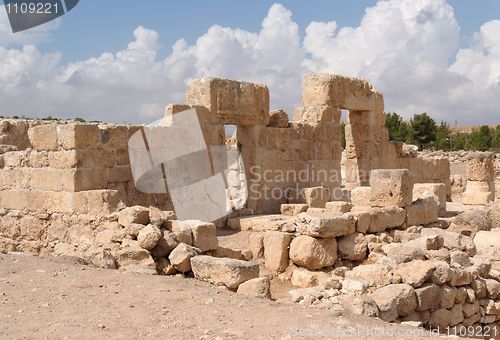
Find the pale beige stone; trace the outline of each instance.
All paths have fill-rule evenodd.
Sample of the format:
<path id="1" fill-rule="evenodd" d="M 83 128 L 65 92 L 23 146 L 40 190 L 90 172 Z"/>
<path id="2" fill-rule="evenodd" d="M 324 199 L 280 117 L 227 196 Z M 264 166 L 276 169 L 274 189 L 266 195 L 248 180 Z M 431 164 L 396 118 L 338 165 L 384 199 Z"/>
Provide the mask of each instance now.
<path id="1" fill-rule="evenodd" d="M 199 249 L 183 243 L 180 243 L 170 254 L 168 258 L 171 263 L 175 268 L 178 271 L 183 273 L 191 271 L 191 259 L 201 253 L 201 250 Z"/>
<path id="2" fill-rule="evenodd" d="M 246 261 L 224 258 L 218 258 L 204 255 L 201 255 L 191 258 L 191 265 L 195 278 L 212 283 L 216 285 L 223 285 L 231 289 L 237 289 L 239 285 L 246 281 L 257 278 L 259 275 L 259 268 L 258 264 Z"/>
<path id="3" fill-rule="evenodd" d="M 442 183 L 415 183 L 413 191 L 413 199 L 414 201 L 420 198 L 429 197 L 429 196 L 435 198 L 438 203 L 438 206 L 440 213 L 444 213 L 446 210 L 446 185 Z"/>
<path id="4" fill-rule="evenodd" d="M 292 240 L 290 244 L 290 258 L 296 265 L 304 267 L 308 269 L 315 270 L 325 267 L 331 266 L 334 264 L 337 257 L 337 243 L 334 237 L 318 239 L 304 235 L 300 235 Z"/>
<path id="5" fill-rule="evenodd" d="M 332 213 L 328 213 L 301 213 L 295 217 L 294 222 L 297 232 L 308 236 L 328 238 L 340 236 L 349 234 L 355 232 L 355 221 L 354 217 L 347 214 Z"/>
<path id="6" fill-rule="evenodd" d="M 288 119 L 288 115 L 284 110 L 278 109 L 280 110 L 274 110 L 270 112 L 269 113 L 269 117 L 270 115 L 268 126 L 271 127 L 284 128 L 288 127 L 289 117 Z"/>
<path id="7" fill-rule="evenodd" d="M 266 277 L 262 277 L 258 278 L 251 279 L 242 283 L 238 287 L 237 292 L 241 294 L 250 296 L 255 297 L 271 299 L 270 286 L 270 280 Z"/>
<path id="8" fill-rule="evenodd" d="M 265 266 L 275 272 L 279 273 L 284 271 L 288 267 L 289 259 L 289 246 L 292 239 L 292 235 L 288 233 L 277 232 L 273 231 L 269 231 L 264 234 L 263 245 L 264 243 L 264 254 Z"/>
<path id="9" fill-rule="evenodd" d="M 306 212 L 309 207 L 309 205 L 305 204 L 282 204 L 280 208 L 281 214 L 285 215 L 294 216 L 299 214 L 303 212 Z"/>
<path id="10" fill-rule="evenodd" d="M 133 223 L 146 225 L 150 222 L 149 215 L 149 209 L 141 206 L 135 206 L 131 207 L 128 207 L 119 212 L 118 222 L 125 227 L 126 227 Z"/>
<path id="11" fill-rule="evenodd" d="M 367 257 L 368 245 L 366 240 L 363 234 L 359 233 L 355 233 L 343 236 L 339 238 L 337 242 L 338 254 L 342 259 L 346 259 L 352 261 L 363 261 Z"/>
<path id="12" fill-rule="evenodd" d="M 413 195 L 413 187 L 414 183 L 410 171 L 403 169 L 396 169 L 392 170 L 384 169 L 371 170 L 370 177 L 371 191 L 370 202 L 373 207 L 385 207 L 389 206 L 404 207 L 408 206 L 412 203 Z"/>
<path id="13" fill-rule="evenodd" d="M 402 278 L 403 282 L 407 283 L 411 285 L 415 288 L 422 286 L 427 280 L 429 280 L 432 274 L 435 269 L 434 263 L 431 261 L 414 260 L 406 263 L 402 263 L 398 265 L 396 271 Z"/>
<path id="14" fill-rule="evenodd" d="M 414 312 L 417 308 L 417 298 L 414 289 L 409 285 L 404 283 L 402 284 L 391 284 L 377 289 L 370 295 L 376 302 L 379 307 L 387 313 L 386 318 L 390 319 L 394 317 L 394 304 L 396 310 L 397 316 L 404 317 Z"/>
<path id="15" fill-rule="evenodd" d="M 155 226 L 151 225 L 148 225 L 140 230 L 138 234 L 137 239 L 138 242 L 141 247 L 147 250 L 151 250 L 155 247 L 162 236 L 162 233 L 160 229 Z"/>
<path id="16" fill-rule="evenodd" d="M 252 232 L 248 234 L 248 246 L 251 251 L 252 255 L 253 260 L 259 259 L 264 257 L 264 242 L 263 244 L 264 237 L 264 233 L 260 233 Z"/>
<path id="17" fill-rule="evenodd" d="M 353 204 L 348 202 L 338 201 L 334 201 L 330 202 L 327 202 L 325 206 L 325 210 L 328 212 L 346 213 L 351 211 Z"/>
<path id="18" fill-rule="evenodd" d="M 417 298 L 417 310 L 420 311 L 434 310 L 439 308 L 440 304 L 440 289 L 438 285 L 430 283 L 432 284 L 424 284 L 421 288 L 415 289 L 415 293 Z"/>
<path id="19" fill-rule="evenodd" d="M 406 220 L 406 210 L 402 208 L 394 207 L 387 207 L 383 208 L 371 208 L 371 215 L 370 226 L 368 230 L 371 233 L 382 232 L 389 228 L 395 228 L 400 226 L 404 224 Z"/>
<path id="20" fill-rule="evenodd" d="M 407 213 L 407 217 L 406 222 L 408 226 L 427 225 L 436 222 L 438 219 L 439 209 L 438 205 L 433 197 L 425 197 L 423 198 L 419 198 L 406 208 Z"/>
<path id="21" fill-rule="evenodd" d="M 354 188 L 351 192 L 351 201 L 354 206 L 363 206 L 370 207 L 371 205 L 370 199 L 371 195 L 371 187 L 367 186 L 361 186 Z"/>
<path id="22" fill-rule="evenodd" d="M 308 206 L 312 208 L 325 208 L 326 203 L 329 202 L 330 194 L 328 189 L 323 187 L 314 187 L 310 188 L 305 188 L 303 193 L 305 201 Z"/>

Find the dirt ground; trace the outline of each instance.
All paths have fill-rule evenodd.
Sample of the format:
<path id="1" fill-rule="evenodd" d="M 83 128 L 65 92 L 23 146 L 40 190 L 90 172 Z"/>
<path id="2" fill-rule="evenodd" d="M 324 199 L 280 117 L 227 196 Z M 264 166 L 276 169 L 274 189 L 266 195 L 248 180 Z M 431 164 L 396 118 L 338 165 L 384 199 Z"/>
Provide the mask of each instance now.
<path id="1" fill-rule="evenodd" d="M 243 296 L 194 279 L 126 273 L 116 270 L 103 270 L 82 264 L 72 258 L 43 258 L 22 254 L 0 254 L 0 338 L 11 339 L 67 339 L 110 338 L 115 339 L 149 337 L 165 339 L 249 339 L 342 338 L 371 339 L 376 338 L 417 339 L 429 336 L 428 332 L 411 326 L 389 325 L 379 320 L 356 316 L 336 316 L 332 311 L 301 306 L 297 304 L 271 301 Z"/>

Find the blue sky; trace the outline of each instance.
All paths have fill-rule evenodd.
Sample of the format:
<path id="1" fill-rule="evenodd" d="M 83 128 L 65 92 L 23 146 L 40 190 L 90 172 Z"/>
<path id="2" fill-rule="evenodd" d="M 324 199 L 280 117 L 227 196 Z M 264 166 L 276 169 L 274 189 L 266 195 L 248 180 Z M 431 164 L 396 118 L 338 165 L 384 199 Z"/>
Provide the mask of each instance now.
<path id="1" fill-rule="evenodd" d="M 181 37 L 192 43 L 210 27 L 216 24 L 229 27 L 236 27 L 251 31 L 257 31 L 272 4 L 276 2 L 267 0 L 249 1 L 220 0 L 210 1 L 195 0 L 183 1 L 148 0 L 144 1 L 118 0 L 81 0 L 78 6 L 62 19 L 60 29 L 55 32 L 50 40 L 39 46 L 42 52 L 62 51 L 64 61 L 90 58 L 104 52 L 120 50 L 129 42 L 132 31 L 140 25 L 153 29 L 160 34 L 162 45 L 161 55 L 167 55 L 173 43 Z M 375 4 L 377 0 L 318 0 L 310 1 L 302 0 L 288 1 L 278 1 L 293 12 L 293 21 L 298 22 L 302 36 L 307 25 L 312 21 L 329 21 L 333 19 L 341 26 L 354 26 L 358 25 L 367 7 Z M 462 0 L 451 0 L 447 2 L 452 5 L 463 36 L 462 45 L 466 44 L 484 22 L 500 18 L 500 0 L 482 0 L 478 1 Z"/>
<path id="2" fill-rule="evenodd" d="M 22 33 L 11 34 L 4 11 L 0 11 L 0 115 L 55 116 L 67 118 L 76 117 L 116 122 L 148 123 L 160 117 L 166 104 L 183 102 L 185 89 L 193 78 L 212 76 L 251 81 L 269 85 L 272 108 L 284 108 L 291 115 L 294 107 L 300 106 L 301 82 L 304 74 L 311 72 L 328 72 L 367 79 L 384 93 L 386 111 L 399 113 L 408 118 L 417 113 L 427 112 L 437 119 L 463 125 L 500 123 L 500 0 L 465 1 L 451 0 L 363 0 L 269 1 L 201 0 L 177 1 L 81 0 L 78 6 L 58 20 Z"/>

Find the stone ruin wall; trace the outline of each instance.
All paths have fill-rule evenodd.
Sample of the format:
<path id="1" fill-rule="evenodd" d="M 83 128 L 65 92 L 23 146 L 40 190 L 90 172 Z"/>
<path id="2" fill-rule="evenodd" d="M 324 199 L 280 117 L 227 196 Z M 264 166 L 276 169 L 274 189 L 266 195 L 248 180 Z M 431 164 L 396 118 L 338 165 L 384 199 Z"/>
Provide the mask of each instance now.
<path id="1" fill-rule="evenodd" d="M 413 173 L 415 182 L 445 183 L 449 188 L 449 162 L 445 159 L 423 159 L 404 151 L 400 144 L 390 143 L 384 125 L 383 96 L 366 81 L 338 76 L 312 74 L 305 77 L 303 89 L 303 106 L 295 110 L 293 120 L 289 122 L 287 114 L 280 110 L 269 112 L 269 92 L 266 86 L 242 82 L 212 78 L 195 80 L 187 90 L 186 104 L 168 106 L 164 114 L 169 115 L 191 108 L 195 108 L 208 146 L 217 146 L 226 144 L 224 125 L 236 125 L 236 133 L 229 142 L 238 145 L 243 158 L 250 190 L 247 207 L 258 213 L 278 213 L 282 203 L 299 203 L 303 201 L 303 188 L 322 186 L 329 190 L 329 200 L 343 200 L 346 193 L 341 190 L 341 180 L 350 189 L 359 185 L 369 185 L 369 171 L 378 168 L 407 168 Z M 87 123 L 68 123 L 20 120 L 4 120 L 2 124 L 1 142 L 4 146 L 1 167 L 1 206 L 6 209 L 65 213 L 112 212 L 121 200 L 126 206 L 139 205 L 148 206 L 153 205 L 165 210 L 173 210 L 167 194 L 142 194 L 135 189 L 131 173 L 127 148 L 128 138 L 141 127 L 135 126 Z M 341 144 L 340 109 L 349 109 L 346 131 L 347 177 L 340 179 Z M 298 179 L 294 174 L 306 174 L 306 179 Z M 291 174 L 287 176 L 274 180 L 279 173 Z M 264 177 L 266 170 L 272 180 Z"/>

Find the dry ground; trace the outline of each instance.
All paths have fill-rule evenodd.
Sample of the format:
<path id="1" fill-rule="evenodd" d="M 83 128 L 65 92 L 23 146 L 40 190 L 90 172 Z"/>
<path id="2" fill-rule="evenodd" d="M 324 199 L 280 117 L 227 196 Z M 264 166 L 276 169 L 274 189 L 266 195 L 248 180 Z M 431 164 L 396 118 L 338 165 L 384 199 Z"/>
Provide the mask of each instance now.
<path id="1" fill-rule="evenodd" d="M 368 337 L 364 331 L 379 332 L 382 338 L 388 338 L 391 332 L 403 332 L 393 338 L 402 339 L 401 334 L 410 334 L 407 339 L 418 339 L 422 337 L 417 328 L 409 326 L 390 325 L 378 320 L 363 317 L 335 316 L 332 311 L 303 307 L 297 304 L 269 301 L 242 296 L 197 280 L 178 277 L 152 276 L 122 272 L 117 270 L 102 270 L 84 265 L 72 258 L 43 258 L 19 254 L 0 254 L 0 338 L 17 339 L 48 339 L 127 338 L 150 337 L 165 339 L 253 339 L 338 338 L 336 332 L 362 330 L 359 335 L 351 338 L 376 338 L 372 335 Z"/>

